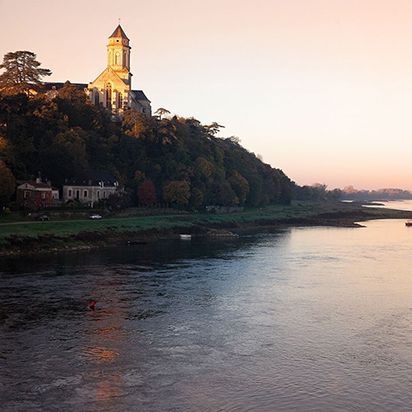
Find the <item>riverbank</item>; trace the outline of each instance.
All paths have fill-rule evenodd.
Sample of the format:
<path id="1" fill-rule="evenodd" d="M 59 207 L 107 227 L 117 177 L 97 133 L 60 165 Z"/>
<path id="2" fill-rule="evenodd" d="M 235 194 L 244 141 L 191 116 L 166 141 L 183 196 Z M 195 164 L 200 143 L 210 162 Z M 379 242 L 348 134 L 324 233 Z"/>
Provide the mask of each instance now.
<path id="1" fill-rule="evenodd" d="M 271 230 L 284 226 L 314 226 L 359 227 L 359 222 L 376 219 L 412 219 L 412 212 L 382 208 L 364 207 L 358 204 L 344 203 L 317 203 L 297 202 L 290 206 L 277 205 L 258 209 L 248 209 L 242 212 L 230 214 L 182 213 L 147 216 L 111 217 L 95 220 L 85 219 L 36 222 L 22 222 L 0 223 L 0 256 L 34 254 L 87 249 L 125 244 L 130 241 L 143 243 L 156 241 L 157 239 L 178 237 L 181 232 L 195 236 L 207 236 L 210 229 L 226 229 L 236 234 L 253 233 Z"/>

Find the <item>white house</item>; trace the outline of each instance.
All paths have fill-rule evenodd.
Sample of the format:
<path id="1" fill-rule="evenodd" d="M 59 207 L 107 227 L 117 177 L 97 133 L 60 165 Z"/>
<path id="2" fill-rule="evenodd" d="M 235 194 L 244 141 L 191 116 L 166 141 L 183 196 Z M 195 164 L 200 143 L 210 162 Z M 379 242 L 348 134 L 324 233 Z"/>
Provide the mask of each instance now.
<path id="1" fill-rule="evenodd" d="M 78 182 L 66 183 L 63 187 L 63 202 L 76 201 L 89 206 L 92 207 L 101 200 L 103 200 L 116 193 L 119 189 L 119 185 L 117 181 L 111 180 L 89 180 L 85 182 Z"/>

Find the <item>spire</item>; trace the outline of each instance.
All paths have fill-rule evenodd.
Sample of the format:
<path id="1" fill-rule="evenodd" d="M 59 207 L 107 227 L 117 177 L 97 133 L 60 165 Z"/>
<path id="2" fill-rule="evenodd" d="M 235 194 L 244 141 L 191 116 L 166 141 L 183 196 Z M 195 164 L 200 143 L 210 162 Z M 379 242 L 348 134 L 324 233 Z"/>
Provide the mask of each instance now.
<path id="1" fill-rule="evenodd" d="M 120 24 L 119 24 L 112 34 L 109 38 L 123 38 L 129 40 L 125 33 L 124 32 Z"/>

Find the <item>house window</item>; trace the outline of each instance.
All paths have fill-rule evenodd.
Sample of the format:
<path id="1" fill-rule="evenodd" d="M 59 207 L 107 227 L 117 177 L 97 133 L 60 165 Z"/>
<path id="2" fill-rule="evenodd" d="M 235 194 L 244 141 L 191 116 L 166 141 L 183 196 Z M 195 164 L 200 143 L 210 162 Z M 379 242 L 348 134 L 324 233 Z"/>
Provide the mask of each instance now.
<path id="1" fill-rule="evenodd" d="M 100 191 L 97 191 L 97 198 L 100 199 Z"/>
<path id="2" fill-rule="evenodd" d="M 103 197 L 106 198 L 106 191 L 103 192 Z"/>
<path id="3" fill-rule="evenodd" d="M 44 197 L 46 197 L 44 192 L 42 193 L 41 194 L 41 198 L 44 199 L 46 198 Z"/>
<path id="4" fill-rule="evenodd" d="M 68 191 L 68 197 L 71 198 L 72 196 L 72 191 L 70 188 Z"/>
<path id="5" fill-rule="evenodd" d="M 86 198 L 88 197 L 88 191 L 86 190 L 84 190 L 83 197 Z"/>
<path id="6" fill-rule="evenodd" d="M 28 198 L 29 196 L 29 192 L 28 191 L 24 191 L 24 199 Z"/>
<path id="7" fill-rule="evenodd" d="M 80 190 L 76 190 L 76 199 L 79 200 L 80 196 Z"/>

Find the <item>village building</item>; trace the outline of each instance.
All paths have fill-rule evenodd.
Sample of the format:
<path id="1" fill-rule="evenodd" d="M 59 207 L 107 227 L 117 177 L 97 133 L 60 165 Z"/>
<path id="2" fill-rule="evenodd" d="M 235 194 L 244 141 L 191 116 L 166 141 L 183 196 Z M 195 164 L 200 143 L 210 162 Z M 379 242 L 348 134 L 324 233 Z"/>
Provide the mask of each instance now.
<path id="1" fill-rule="evenodd" d="M 36 210 L 51 207 L 57 203 L 59 199 L 59 191 L 55 189 L 48 183 L 43 183 L 40 178 L 39 178 L 34 181 L 29 181 L 22 184 L 17 187 L 16 197 L 17 203 L 20 207 Z"/>
<path id="2" fill-rule="evenodd" d="M 132 90 L 132 74 L 130 70 L 130 56 L 131 52 L 130 41 L 119 24 L 108 40 L 107 49 L 107 66 L 96 79 L 88 84 L 82 83 L 73 83 L 71 84 L 84 91 L 88 96 L 92 104 L 102 106 L 108 110 L 114 115 L 114 119 L 121 117 L 125 110 L 132 109 L 146 115 L 151 116 L 151 103 L 142 90 Z M 58 90 L 62 88 L 65 83 L 59 82 L 46 82 L 41 89 L 51 98 L 56 97 Z"/>
<path id="3" fill-rule="evenodd" d="M 86 181 L 80 181 L 67 182 L 63 187 L 63 201 L 66 203 L 72 201 L 76 201 L 87 206 L 92 207 L 97 203 L 108 198 L 119 191 L 119 185 L 117 181 L 113 179 L 90 179 Z"/>

